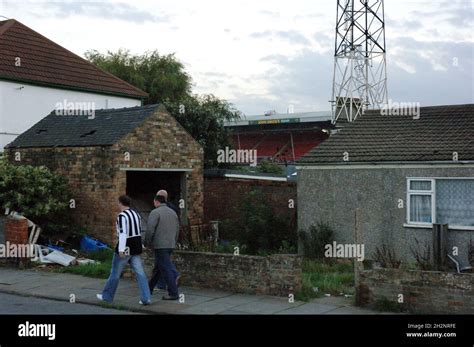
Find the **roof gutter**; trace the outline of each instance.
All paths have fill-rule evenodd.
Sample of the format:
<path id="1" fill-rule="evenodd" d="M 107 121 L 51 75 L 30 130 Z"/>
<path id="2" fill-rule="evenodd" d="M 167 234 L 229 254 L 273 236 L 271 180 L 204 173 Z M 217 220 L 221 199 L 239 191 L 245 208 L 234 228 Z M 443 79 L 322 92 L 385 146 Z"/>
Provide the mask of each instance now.
<path id="1" fill-rule="evenodd" d="M 431 167 L 435 166 L 440 167 L 474 167 L 474 160 L 469 160 L 465 161 L 422 161 L 424 162 L 416 161 L 401 161 L 379 162 L 353 162 L 343 163 L 339 162 L 331 163 L 322 163 L 302 164 L 296 165 L 296 170 L 315 169 L 369 169 L 398 168 L 402 167 L 409 168 L 411 167 L 416 168 Z"/>
<path id="2" fill-rule="evenodd" d="M 66 85 L 56 84 L 32 80 L 15 78 L 11 77 L 0 76 L 0 81 L 14 82 L 27 84 L 31 85 L 36 86 L 48 87 L 53 89 L 70 90 L 91 93 L 105 95 L 115 96 L 128 98 L 137 100 L 141 100 L 142 106 L 144 101 L 148 96 L 140 95 L 135 95 L 123 93 L 115 92 L 111 92 L 86 88 L 70 86 Z"/>

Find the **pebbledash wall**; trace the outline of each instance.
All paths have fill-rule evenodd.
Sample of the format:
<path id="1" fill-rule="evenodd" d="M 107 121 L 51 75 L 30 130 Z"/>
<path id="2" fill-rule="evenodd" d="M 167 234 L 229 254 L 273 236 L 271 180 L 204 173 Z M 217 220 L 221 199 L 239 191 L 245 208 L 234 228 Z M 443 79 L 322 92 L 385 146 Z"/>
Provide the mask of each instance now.
<path id="1" fill-rule="evenodd" d="M 236 206 L 249 196 L 252 191 L 256 191 L 260 196 L 264 196 L 268 206 L 272 208 L 274 212 L 284 216 L 289 220 L 293 220 L 296 228 L 296 205 L 297 199 L 296 182 L 271 180 L 256 177 L 252 179 L 246 178 L 244 174 L 240 175 L 242 178 L 225 177 L 224 173 L 216 172 L 210 172 L 213 170 L 206 170 L 204 180 L 204 219 L 206 222 L 216 220 L 232 219 L 236 217 L 235 210 Z M 288 203 L 291 198 L 294 202 L 294 209 L 288 208 Z"/>
<path id="2" fill-rule="evenodd" d="M 317 169 L 302 168 L 298 172 L 298 227 L 304 229 L 308 228 L 319 221 L 323 221 L 329 224 L 335 231 L 335 238 L 338 243 L 354 243 L 354 209 L 360 208 L 362 216 L 362 228 L 365 247 L 365 259 L 372 259 L 376 248 L 384 244 L 392 246 L 400 260 L 410 262 L 414 260 L 409 248 L 415 244 L 415 237 L 422 245 L 432 242 L 432 228 L 417 228 L 405 226 L 406 220 L 406 203 L 403 208 L 398 208 L 398 200 L 402 198 L 406 202 L 407 197 L 407 177 L 474 177 L 474 168 L 466 167 L 438 167 L 434 164 L 431 168 L 406 168 L 402 166 L 395 168 L 357 168 L 349 166 L 345 168 L 329 168 L 321 167 Z M 459 249 L 459 253 L 466 262 L 470 239 L 474 240 L 474 230 L 456 230 L 450 228 L 448 236 L 448 249 L 456 245 Z"/>
<path id="3" fill-rule="evenodd" d="M 399 294 L 403 294 L 403 300 L 402 307 L 413 313 L 434 314 L 474 314 L 474 274 L 466 273 L 461 274 L 448 272 L 390 269 L 374 269 L 360 272 L 360 283 L 358 293 L 358 303 L 363 306 L 373 307 L 378 301 L 387 300 L 398 304 Z"/>
<path id="4" fill-rule="evenodd" d="M 181 284 L 201 288 L 208 288 L 226 290 L 239 293 L 282 296 L 287 297 L 300 291 L 302 286 L 302 258 L 297 255 L 278 254 L 264 257 L 260 256 L 236 255 L 231 254 L 179 251 L 174 251 L 174 257 L 177 267 L 183 275 Z M 148 253 L 144 256 L 145 268 L 149 274 L 153 267 L 153 258 Z"/>
<path id="5" fill-rule="evenodd" d="M 115 226 L 116 217 L 118 212 L 117 197 L 126 192 L 126 168 L 153 169 L 180 168 L 193 170 L 187 173 L 186 188 L 187 219 L 190 225 L 202 223 L 203 207 L 203 170 L 202 166 L 203 158 L 202 148 L 177 122 L 174 118 L 161 108 L 136 128 L 117 143 L 111 146 L 65 147 L 6 148 L 6 156 L 10 162 L 24 165 L 45 166 L 66 177 L 73 194 L 76 205 L 73 211 L 73 218 L 78 225 L 86 227 L 89 234 L 111 244 L 115 242 L 116 235 Z M 124 152 L 130 152 L 130 161 L 124 161 Z M 21 157 L 21 162 L 14 161 L 17 151 Z M 175 146 L 179 142 L 182 146 Z"/>

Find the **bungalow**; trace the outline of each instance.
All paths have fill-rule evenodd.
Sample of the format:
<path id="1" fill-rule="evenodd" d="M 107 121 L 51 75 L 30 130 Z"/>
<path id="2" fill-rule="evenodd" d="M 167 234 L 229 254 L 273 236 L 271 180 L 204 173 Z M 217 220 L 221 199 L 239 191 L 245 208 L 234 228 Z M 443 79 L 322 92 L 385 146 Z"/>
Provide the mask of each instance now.
<path id="1" fill-rule="evenodd" d="M 300 159 L 297 164 L 298 174 L 297 194 L 298 198 L 298 227 L 304 230 L 321 220 L 327 223 L 335 230 L 335 238 L 338 243 L 354 243 L 354 209 L 360 209 L 366 258 L 372 258 L 374 251 L 383 244 L 391 246 L 401 260 L 413 261 L 410 249 L 416 247 L 415 238 L 421 245 L 432 242 L 432 223 L 449 224 L 447 250 L 457 247 L 460 256 L 466 261 L 470 240 L 474 240 L 474 104 L 422 107 L 417 117 L 398 115 L 386 115 L 379 111 L 367 112 L 355 122 L 347 125 Z"/>
<path id="2" fill-rule="evenodd" d="M 147 93 L 104 71 L 89 62 L 48 39 L 14 19 L 0 21 L 0 153 L 4 146 L 41 119 L 45 115 L 50 113 L 54 109 L 77 109 L 82 108 L 86 111 L 93 109 L 101 109 L 140 106 Z"/>

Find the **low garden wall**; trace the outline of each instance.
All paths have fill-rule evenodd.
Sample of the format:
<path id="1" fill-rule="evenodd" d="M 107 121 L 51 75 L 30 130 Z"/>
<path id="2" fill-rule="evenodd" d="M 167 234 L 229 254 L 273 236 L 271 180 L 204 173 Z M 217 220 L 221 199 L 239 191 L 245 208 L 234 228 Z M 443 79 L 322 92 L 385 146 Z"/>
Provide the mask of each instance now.
<path id="1" fill-rule="evenodd" d="M 237 293 L 272 295 L 288 297 L 289 294 L 294 294 L 301 290 L 302 282 L 302 258 L 297 255 L 278 254 L 264 257 L 260 256 L 237 255 L 222 253 L 215 253 L 176 251 L 174 257 L 178 270 L 182 273 L 181 285 L 203 288 L 209 288 L 229 291 Z M 145 266 L 150 273 L 153 266 L 152 256 L 148 254 L 145 258 Z"/>
<path id="2" fill-rule="evenodd" d="M 363 270 L 359 274 L 358 303 L 363 306 L 373 307 L 379 302 L 384 300 L 398 304 L 399 294 L 403 295 L 402 307 L 410 312 L 428 314 L 474 314 L 474 274 L 468 273 L 461 274 L 448 272 L 390 269 Z"/>

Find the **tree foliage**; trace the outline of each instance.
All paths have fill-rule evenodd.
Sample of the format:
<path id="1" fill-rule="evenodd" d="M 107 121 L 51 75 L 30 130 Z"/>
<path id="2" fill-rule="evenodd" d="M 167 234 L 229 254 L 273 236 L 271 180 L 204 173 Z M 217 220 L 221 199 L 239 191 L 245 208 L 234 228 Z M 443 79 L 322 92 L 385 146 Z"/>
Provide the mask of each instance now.
<path id="1" fill-rule="evenodd" d="M 106 54 L 102 54 L 95 50 L 88 51 L 84 54 L 88 60 L 102 69 L 139 88 L 149 93 L 149 97 L 146 101 L 147 104 L 161 103 L 165 100 L 180 100 L 188 96 L 191 91 L 191 76 L 185 71 L 184 66 L 173 54 L 165 55 L 160 55 L 157 51 L 147 52 L 142 55 L 133 55 L 127 50 L 122 49 L 116 52 L 109 52 Z"/>
<path id="2" fill-rule="evenodd" d="M 35 167 L 27 165 L 14 165 L 4 161 L 0 161 L 0 207 L 9 208 L 23 215 L 41 226 L 65 213 L 69 206 L 69 195 L 66 181 L 64 177 L 55 174 L 45 167 Z"/>

